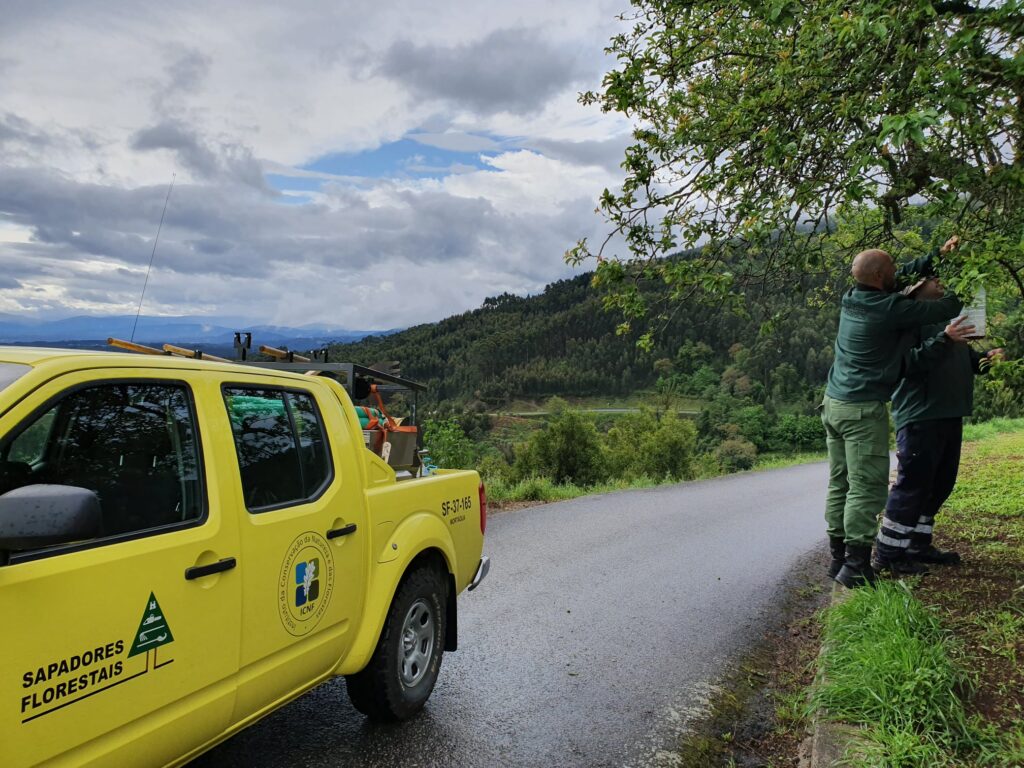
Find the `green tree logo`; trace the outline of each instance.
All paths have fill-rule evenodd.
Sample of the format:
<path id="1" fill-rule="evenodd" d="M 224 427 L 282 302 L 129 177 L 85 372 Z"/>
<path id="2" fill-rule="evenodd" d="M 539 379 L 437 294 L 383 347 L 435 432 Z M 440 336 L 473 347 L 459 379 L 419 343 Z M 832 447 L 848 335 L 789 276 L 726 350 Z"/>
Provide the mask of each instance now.
<path id="1" fill-rule="evenodd" d="M 154 594 L 151 592 L 132 646 L 128 656 L 130 658 L 170 643 L 174 640 L 167 620 Z"/>

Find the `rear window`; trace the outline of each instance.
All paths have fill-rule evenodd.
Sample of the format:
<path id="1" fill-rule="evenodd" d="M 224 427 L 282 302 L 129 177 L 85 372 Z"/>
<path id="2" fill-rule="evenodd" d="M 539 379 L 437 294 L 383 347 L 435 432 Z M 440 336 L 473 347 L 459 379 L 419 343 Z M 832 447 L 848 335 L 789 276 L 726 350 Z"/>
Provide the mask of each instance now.
<path id="1" fill-rule="evenodd" d="M 235 443 L 246 507 L 251 511 L 262 511 L 302 503 L 316 498 L 331 480 L 331 463 L 319 413 L 310 394 L 288 390 L 240 387 L 224 387 L 224 395 Z"/>
<path id="2" fill-rule="evenodd" d="M 0 390 L 4 389 L 23 375 L 31 370 L 31 366 L 14 363 L 0 362 Z"/>

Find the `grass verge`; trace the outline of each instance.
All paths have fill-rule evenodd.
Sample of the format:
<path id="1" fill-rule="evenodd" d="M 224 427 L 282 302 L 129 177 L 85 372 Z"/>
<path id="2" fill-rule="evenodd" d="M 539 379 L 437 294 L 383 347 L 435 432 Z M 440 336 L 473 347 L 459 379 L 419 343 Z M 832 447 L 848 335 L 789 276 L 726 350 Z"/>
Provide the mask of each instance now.
<path id="1" fill-rule="evenodd" d="M 983 422 L 964 425 L 964 440 L 970 442 L 991 438 L 1000 434 L 1024 431 L 1024 418 L 1013 419 L 1003 418 L 996 418 Z"/>
<path id="2" fill-rule="evenodd" d="M 953 636 L 943 627 L 936 612 L 925 607 L 903 582 L 881 583 L 875 590 L 859 590 L 825 612 L 823 653 L 821 659 L 825 674 L 823 682 L 815 689 L 811 704 L 825 709 L 831 719 L 863 726 L 864 744 L 857 744 L 858 761 L 866 765 L 938 766 L 947 764 L 950 755 L 983 747 L 983 742 L 967 716 L 962 696 L 970 691 L 971 677 L 954 661 Z"/>
<path id="3" fill-rule="evenodd" d="M 848 601 L 829 610 L 824 621 L 823 664 L 825 683 L 814 692 L 814 702 L 827 708 L 831 717 L 863 726 L 867 742 L 849 757 L 849 766 L 993 767 L 1006 768 L 1024 766 L 1024 670 L 1018 662 L 1024 657 L 1024 439 L 1021 421 L 984 424 L 966 446 L 957 489 L 936 521 L 936 544 L 961 552 L 965 562 L 959 567 L 933 567 L 933 572 L 915 583 L 884 582 L 878 589 L 853 592 Z"/>
<path id="4" fill-rule="evenodd" d="M 816 452 L 778 453 L 767 453 L 758 456 L 753 469 L 759 470 L 783 468 L 803 464 L 824 461 L 828 458 L 826 451 L 818 451 Z"/>
<path id="5" fill-rule="evenodd" d="M 646 476 L 629 480 L 619 479 L 591 486 L 580 486 L 573 484 L 557 484 L 547 477 L 534 477 L 515 482 L 511 482 L 500 478 L 485 478 L 488 500 L 498 505 L 520 503 L 542 503 L 567 500 L 584 496 L 623 490 L 647 488 L 686 481 L 665 480 L 659 481 Z M 821 461 L 827 458 L 825 453 L 808 452 L 791 454 L 766 454 L 759 456 L 752 470 L 775 469 Z M 695 480 L 703 480 L 728 474 L 717 463 L 713 469 L 697 465 Z"/>
<path id="6" fill-rule="evenodd" d="M 592 486 L 579 486 L 572 484 L 556 484 L 548 477 L 532 477 L 513 483 L 499 479 L 486 480 L 488 500 L 500 504 L 515 502 L 536 502 L 540 503 L 566 500 L 589 495 L 622 490 L 654 487 L 660 483 L 645 477 L 633 480 L 618 480 Z"/>

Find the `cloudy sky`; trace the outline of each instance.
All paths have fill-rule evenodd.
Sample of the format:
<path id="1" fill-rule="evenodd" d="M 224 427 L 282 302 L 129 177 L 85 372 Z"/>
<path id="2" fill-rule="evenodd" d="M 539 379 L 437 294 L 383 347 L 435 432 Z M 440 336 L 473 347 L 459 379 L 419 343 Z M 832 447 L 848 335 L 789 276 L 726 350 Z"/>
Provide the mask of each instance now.
<path id="1" fill-rule="evenodd" d="M 571 273 L 561 255 L 577 238 L 606 232 L 593 207 L 602 188 L 617 185 L 629 124 L 576 101 L 578 91 L 595 86 L 612 63 L 602 53 L 626 0 L 390 2 L 162 2 L 0 2 L 0 312 L 43 317 L 135 312 L 171 174 L 176 176 L 143 309 L 145 314 L 232 316 L 287 325 L 319 324 L 364 329 L 406 326 L 463 311 L 500 292 L 529 293 Z"/>

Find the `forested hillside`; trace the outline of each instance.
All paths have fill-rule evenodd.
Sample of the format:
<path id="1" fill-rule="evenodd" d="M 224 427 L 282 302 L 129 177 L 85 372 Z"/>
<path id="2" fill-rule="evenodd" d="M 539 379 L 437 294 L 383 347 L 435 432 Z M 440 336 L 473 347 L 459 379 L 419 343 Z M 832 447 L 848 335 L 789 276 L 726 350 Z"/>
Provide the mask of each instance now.
<path id="1" fill-rule="evenodd" d="M 762 296 L 747 302 L 748 317 L 739 316 L 729 310 L 697 305 L 680 307 L 673 320 L 657 334 L 655 349 L 646 353 L 637 348 L 635 335 L 617 336 L 615 330 L 621 316 L 603 309 L 600 295 L 590 285 L 591 273 L 550 284 L 542 294 L 525 298 L 506 294 L 485 300 L 481 308 L 431 324 L 420 325 L 392 335 L 333 347 L 332 357 L 370 363 L 380 360 L 398 360 L 404 376 L 426 382 L 438 402 L 464 402 L 479 400 L 494 408 L 515 399 L 541 399 L 549 396 L 626 395 L 655 386 L 659 379 L 679 393 L 701 397 L 706 389 L 723 385 L 735 395 L 762 401 L 774 395 L 786 399 L 802 399 L 822 384 L 833 356 L 831 346 L 837 315 L 835 299 L 820 301 L 822 282 L 809 278 L 781 294 Z"/>
<path id="2" fill-rule="evenodd" d="M 441 466 L 479 468 L 497 499 L 547 499 L 606 482 L 629 485 L 708 476 L 755 467 L 760 455 L 824 450 L 824 432 L 816 410 L 830 365 L 842 285 L 809 275 L 785 289 L 745 296 L 741 308 L 679 303 L 672 319 L 656 330 L 653 350 L 641 351 L 636 336 L 615 334 L 623 315 L 604 309 L 601 294 L 591 286 L 591 273 L 549 285 L 541 295 L 523 298 L 506 294 L 486 300 L 479 309 L 394 334 L 332 348 L 332 357 L 364 363 L 399 361 L 403 375 L 428 383 L 424 440 L 433 460 Z M 982 378 L 976 389 L 975 418 L 1022 415 L 1021 366 L 1008 364 Z M 1012 360 L 1024 355 L 1024 319 L 1016 297 L 992 296 L 989 305 L 992 333 L 982 346 L 1005 345 Z M 574 410 L 558 397 L 637 401 L 649 409 L 606 414 Z M 496 414 L 513 401 L 546 402 L 543 421 Z M 652 305 L 667 297 L 662 286 L 647 284 L 642 293 Z M 696 418 L 680 419 L 675 412 L 684 397 Z"/>

